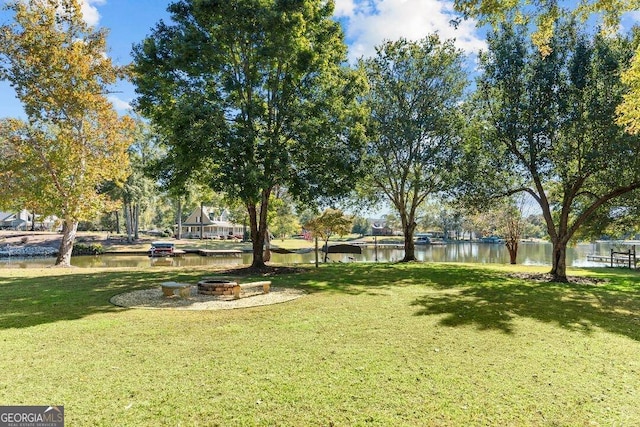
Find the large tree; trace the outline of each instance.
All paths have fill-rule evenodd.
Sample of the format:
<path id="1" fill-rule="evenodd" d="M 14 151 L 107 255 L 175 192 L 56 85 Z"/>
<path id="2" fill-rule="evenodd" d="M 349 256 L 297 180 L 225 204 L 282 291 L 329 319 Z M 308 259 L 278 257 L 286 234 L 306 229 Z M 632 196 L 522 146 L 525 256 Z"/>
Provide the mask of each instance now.
<path id="1" fill-rule="evenodd" d="M 130 242 L 138 239 L 142 216 L 148 216 L 147 210 L 154 206 L 158 195 L 156 185 L 157 181 L 155 176 L 147 171 L 152 164 L 164 154 L 158 146 L 158 141 L 150 126 L 140 119 L 136 119 L 134 140 L 128 151 L 131 171 L 122 188 L 122 198 L 127 239 Z"/>
<path id="2" fill-rule="evenodd" d="M 375 197 L 376 193 L 384 196 L 399 214 L 403 233 L 405 254 L 403 261 L 416 260 L 413 236 L 417 224 L 416 219 L 417 210 L 430 195 L 435 195 L 449 189 L 461 141 L 462 120 L 458 108 L 467 80 L 464 70 L 462 53 L 455 48 L 452 41 L 441 41 L 435 34 L 417 42 L 413 42 L 402 39 L 378 46 L 376 57 L 362 61 L 361 65 L 367 74 L 370 90 L 364 99 L 370 114 L 366 165 L 368 173 L 364 193 Z"/>
<path id="3" fill-rule="evenodd" d="M 127 168 L 126 150 L 130 143 L 130 120 L 119 117 L 106 97 L 107 89 L 122 73 L 106 55 L 106 32 L 88 27 L 83 20 L 78 0 L 41 0 L 37 1 L 14 1 L 5 6 L 14 13 L 14 22 L 0 27 L 0 76 L 9 81 L 23 105 L 29 121 L 15 120 L 4 120 L 1 127 L 0 149 L 8 154 L 0 159 L 0 201 L 31 200 L 39 207 L 41 214 L 55 214 L 62 219 L 63 234 L 56 265 L 68 266 L 79 220 L 93 219 L 103 208 L 107 195 L 98 193 L 102 183 L 109 180 L 120 181 L 126 176 Z"/>
<path id="4" fill-rule="evenodd" d="M 297 199 L 310 200 L 317 197 L 330 197 L 348 191 L 357 175 L 360 155 L 359 140 L 361 114 L 355 100 L 364 85 L 357 74 L 345 67 L 346 50 L 340 25 L 332 20 L 333 2 L 320 0 L 245 0 L 211 1 L 180 0 L 168 6 L 174 24 L 159 23 L 148 38 L 134 48 L 135 66 L 135 81 L 139 95 L 137 105 L 140 112 L 149 118 L 166 138 L 174 177 L 197 173 L 214 188 L 242 201 L 248 211 L 253 249 L 253 267 L 264 268 L 263 249 L 267 228 L 267 209 L 271 194 L 278 185 L 284 187 Z"/>
<path id="5" fill-rule="evenodd" d="M 544 58 L 528 40 L 526 30 L 507 26 L 489 38 L 489 51 L 481 60 L 483 74 L 478 83 L 482 107 L 477 108 L 480 138 L 468 140 L 470 145 L 476 144 L 475 156 L 466 169 L 476 177 L 475 184 L 492 183 L 483 189 L 477 184 L 470 188 L 478 198 L 527 192 L 536 200 L 542 211 L 553 247 L 551 272 L 556 280 L 566 281 L 566 247 L 580 228 L 613 200 L 640 188 L 640 142 L 615 124 L 616 108 L 621 101 L 624 88 L 620 81 L 620 75 L 635 48 L 627 39 L 583 35 L 571 24 L 566 24 L 556 31 L 549 43 L 550 53 Z"/>

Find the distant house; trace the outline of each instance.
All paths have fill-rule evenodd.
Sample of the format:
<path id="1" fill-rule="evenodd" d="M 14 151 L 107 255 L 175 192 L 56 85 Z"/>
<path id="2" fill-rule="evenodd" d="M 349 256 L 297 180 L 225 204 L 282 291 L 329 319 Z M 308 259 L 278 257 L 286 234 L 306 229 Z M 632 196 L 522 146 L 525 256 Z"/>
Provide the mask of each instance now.
<path id="1" fill-rule="evenodd" d="M 34 220 L 34 214 L 24 209 L 19 212 L 0 212 L 0 229 L 29 230 L 32 228 L 32 224 Z M 54 216 L 48 216 L 43 218 L 39 215 L 35 215 L 35 230 L 52 230 L 58 222 L 58 218 Z"/>
<path id="2" fill-rule="evenodd" d="M 373 222 L 372 223 L 372 235 L 377 236 L 390 236 L 394 234 L 394 231 L 383 222 L 379 222 L 375 221 Z"/>
<path id="3" fill-rule="evenodd" d="M 228 220 L 228 211 L 224 210 L 218 215 L 215 214 L 212 208 L 206 207 L 197 207 L 182 224 L 181 231 L 182 236 L 186 238 L 200 238 L 202 229 L 202 237 L 208 239 L 218 239 L 243 238 L 245 226 L 241 224 L 237 224 L 233 223 Z"/>
<path id="4" fill-rule="evenodd" d="M 16 230 L 20 229 L 25 230 L 31 227 L 32 221 L 32 216 L 27 210 L 23 210 L 17 213 L 15 212 L 0 212 L 0 229 L 12 229 Z"/>

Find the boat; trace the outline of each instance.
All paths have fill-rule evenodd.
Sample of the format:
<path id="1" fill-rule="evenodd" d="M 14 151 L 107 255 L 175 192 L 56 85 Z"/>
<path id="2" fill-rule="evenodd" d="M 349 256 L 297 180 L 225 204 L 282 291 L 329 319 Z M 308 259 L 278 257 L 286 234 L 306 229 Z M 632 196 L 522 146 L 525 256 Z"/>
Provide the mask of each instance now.
<path id="1" fill-rule="evenodd" d="M 441 238 L 437 237 L 433 237 L 433 235 L 429 233 L 421 233 L 417 234 L 414 240 L 414 245 L 444 245 L 447 243 Z"/>
<path id="2" fill-rule="evenodd" d="M 481 243 L 505 243 L 505 240 L 496 236 L 489 236 L 487 237 L 482 237 L 480 240 Z"/>
<path id="3" fill-rule="evenodd" d="M 426 234 L 417 234 L 415 239 L 414 240 L 414 244 L 417 245 L 427 245 L 431 244 L 431 242 L 430 235 Z"/>
<path id="4" fill-rule="evenodd" d="M 185 254 L 185 251 L 175 249 L 175 243 L 167 241 L 156 241 L 151 243 L 151 247 L 149 251 L 149 257 L 168 257 L 179 256 Z"/>

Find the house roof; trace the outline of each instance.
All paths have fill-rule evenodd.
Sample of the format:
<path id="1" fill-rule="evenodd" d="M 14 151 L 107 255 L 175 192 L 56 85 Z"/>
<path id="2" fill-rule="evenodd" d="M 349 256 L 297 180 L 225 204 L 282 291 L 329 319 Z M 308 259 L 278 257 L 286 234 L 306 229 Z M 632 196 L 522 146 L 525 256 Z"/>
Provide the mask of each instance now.
<path id="1" fill-rule="evenodd" d="M 183 225 L 209 225 L 213 222 L 210 218 L 211 213 L 208 207 L 204 207 L 197 207 L 189 216 L 183 223 Z M 199 217 L 202 217 L 202 221 L 198 220 Z"/>
<path id="2" fill-rule="evenodd" d="M 204 206 L 201 211 L 200 207 L 197 207 L 182 224 L 182 226 L 201 226 L 199 225 L 218 227 L 240 227 L 243 225 L 233 223 L 228 221 L 213 219 L 214 215 L 211 208 Z M 201 215 L 203 217 L 202 224 L 198 219 Z"/>
<path id="3" fill-rule="evenodd" d="M 14 219 L 14 218 L 11 217 L 15 217 L 16 214 L 12 212 L 0 212 L 0 221 L 6 221 Z"/>

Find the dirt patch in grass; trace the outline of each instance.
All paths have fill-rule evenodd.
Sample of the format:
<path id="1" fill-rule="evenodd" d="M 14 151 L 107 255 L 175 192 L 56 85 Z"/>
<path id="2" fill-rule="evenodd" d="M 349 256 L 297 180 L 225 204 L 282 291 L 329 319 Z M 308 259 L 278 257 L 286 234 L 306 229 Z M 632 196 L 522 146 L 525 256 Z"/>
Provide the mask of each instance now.
<path id="1" fill-rule="evenodd" d="M 609 283 L 608 279 L 590 277 L 574 276 L 567 276 L 567 282 L 557 282 L 550 273 L 513 273 L 508 275 L 510 277 L 541 283 L 564 283 L 584 285 L 599 285 Z"/>
<path id="2" fill-rule="evenodd" d="M 202 295 L 198 294 L 197 287 L 192 285 L 189 298 L 181 298 L 177 296 L 166 297 L 159 288 L 141 290 L 120 294 L 111 298 L 110 302 L 115 305 L 128 308 L 161 309 L 192 310 L 221 310 L 254 307 L 281 303 L 293 300 L 305 295 L 305 291 L 287 288 L 271 288 L 270 292 L 265 294 L 259 293 L 243 293 L 241 299 L 234 299 L 230 296 L 222 296 Z"/>

